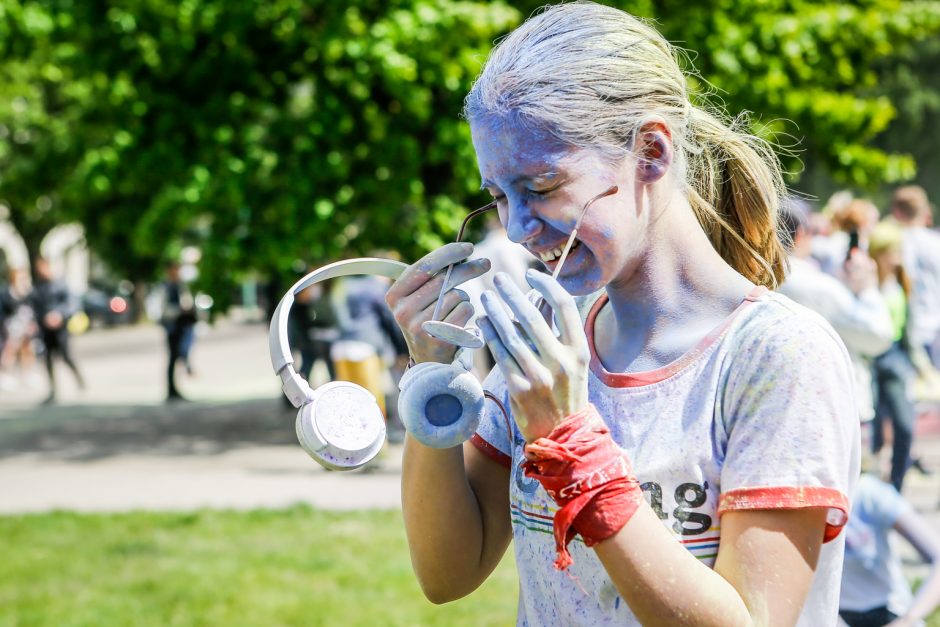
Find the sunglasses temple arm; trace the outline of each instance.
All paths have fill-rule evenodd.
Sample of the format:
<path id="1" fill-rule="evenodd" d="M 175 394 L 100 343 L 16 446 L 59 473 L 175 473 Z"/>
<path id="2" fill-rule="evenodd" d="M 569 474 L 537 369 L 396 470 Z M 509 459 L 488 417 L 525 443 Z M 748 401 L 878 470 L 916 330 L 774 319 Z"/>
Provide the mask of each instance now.
<path id="1" fill-rule="evenodd" d="M 437 321 L 442 305 L 442 298 L 448 288 L 448 284 L 453 270 L 453 263 L 447 267 L 441 290 L 438 297 L 431 319 L 433 321 Z M 484 206 L 471 212 L 464 218 L 455 241 L 459 243 L 462 239 L 467 223 L 473 218 L 496 207 L 496 200 Z"/>

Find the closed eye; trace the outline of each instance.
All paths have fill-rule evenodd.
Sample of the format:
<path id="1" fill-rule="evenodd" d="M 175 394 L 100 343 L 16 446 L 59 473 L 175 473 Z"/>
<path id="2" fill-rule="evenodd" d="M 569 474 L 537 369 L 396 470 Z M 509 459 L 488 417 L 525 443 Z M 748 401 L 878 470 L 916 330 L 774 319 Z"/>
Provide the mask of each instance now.
<path id="1" fill-rule="evenodd" d="M 532 197 L 543 198 L 549 195 L 561 187 L 560 185 L 552 188 L 543 190 L 539 189 L 534 189 L 526 188 L 526 193 Z"/>

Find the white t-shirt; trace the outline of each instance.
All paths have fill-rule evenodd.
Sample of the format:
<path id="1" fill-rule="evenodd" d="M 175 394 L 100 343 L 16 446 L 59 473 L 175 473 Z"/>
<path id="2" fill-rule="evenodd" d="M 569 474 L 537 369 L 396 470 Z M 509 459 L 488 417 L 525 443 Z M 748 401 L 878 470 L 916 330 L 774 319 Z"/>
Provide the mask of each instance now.
<path id="1" fill-rule="evenodd" d="M 850 520 L 845 530 L 846 547 L 840 604 L 840 609 L 861 612 L 881 607 L 885 607 L 898 616 L 904 616 L 912 602 L 911 588 L 904 576 L 898 554 L 891 548 L 889 534 L 897 519 L 912 507 L 893 487 L 868 474 L 861 477 L 854 493 Z"/>
<path id="2" fill-rule="evenodd" d="M 631 462 L 648 501 L 674 535 L 698 560 L 713 567 L 720 543 L 720 514 L 731 509 L 768 509 L 824 506 L 831 508 L 827 536 L 836 538 L 823 545 L 815 577 L 798 625 L 817 627 L 836 624 L 844 539 L 840 534 L 859 467 L 859 437 L 850 361 L 839 337 L 820 316 L 780 295 L 758 287 L 733 314 L 698 345 L 672 364 L 654 371 L 624 374 L 605 372 L 593 349 L 593 323 L 598 311 L 608 302 L 605 296 L 581 300 L 592 356 L 588 395 Z M 524 440 L 513 422 L 511 443 L 505 419 L 494 403 L 487 403 L 486 415 L 472 441 L 485 454 L 511 468 L 510 505 L 516 562 L 520 575 L 519 625 L 639 625 L 593 552 L 578 537 L 568 546 L 575 563 L 565 572 L 555 570 L 552 525 L 556 505 L 535 480 L 525 477 L 520 468 Z M 483 384 L 510 408 L 505 383 L 497 367 Z"/>
<path id="3" fill-rule="evenodd" d="M 923 227 L 909 227 L 904 230 L 904 263 L 913 283 L 913 292 L 910 304 L 912 329 L 910 330 L 912 341 L 918 344 L 931 345 L 937 340 L 940 333 L 940 233 Z"/>
<path id="4" fill-rule="evenodd" d="M 780 293 L 823 316 L 840 336 L 849 352 L 855 377 L 855 393 L 861 421 L 874 419 L 870 358 L 882 354 L 891 346 L 894 338 L 894 327 L 885 301 L 877 288 L 871 287 L 857 296 L 838 279 L 821 271 L 809 260 L 790 257 L 790 273 L 779 289 Z"/>

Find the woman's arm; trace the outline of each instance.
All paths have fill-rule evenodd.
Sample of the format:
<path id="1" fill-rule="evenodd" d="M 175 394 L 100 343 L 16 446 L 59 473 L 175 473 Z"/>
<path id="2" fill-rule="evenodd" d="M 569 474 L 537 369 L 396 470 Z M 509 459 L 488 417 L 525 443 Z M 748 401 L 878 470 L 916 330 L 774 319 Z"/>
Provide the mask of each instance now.
<path id="1" fill-rule="evenodd" d="M 405 524 L 413 566 L 423 591 L 429 600 L 435 603 L 443 603 L 463 597 L 476 589 L 494 569 L 503 555 L 511 537 L 511 526 L 509 512 L 509 470 L 484 455 L 471 443 L 449 449 L 432 449 L 407 436 L 405 447 L 402 474 L 402 501 Z"/>
<path id="2" fill-rule="evenodd" d="M 472 444 L 446 449 L 430 449 L 408 435 L 405 446 L 402 475 L 402 501 L 405 524 L 414 569 L 424 592 L 431 602 L 442 603 L 459 598 L 473 591 L 497 565 L 508 543 L 511 529 L 508 504 L 509 474 L 507 470 L 478 451 Z M 452 243 L 433 251 L 408 268 L 386 293 L 386 301 L 403 333 L 410 354 L 417 363 L 430 361 L 448 363 L 453 360 L 456 347 L 431 338 L 422 328 L 422 323 L 432 318 L 441 291 L 446 268 L 455 263 L 449 284 L 441 300 L 439 318 L 460 326 L 465 325 L 473 313 L 466 294 L 451 288 L 486 272 L 489 267 L 488 259 L 465 261 L 474 249 L 468 243 Z"/>
<path id="3" fill-rule="evenodd" d="M 940 555 L 940 535 L 922 515 L 912 508 L 909 508 L 895 520 L 894 528 L 917 549 L 921 556 L 931 564 L 931 572 L 927 579 L 923 581 L 915 596 L 913 603 L 905 615 L 890 623 L 889 627 L 906 627 L 915 625 L 940 605 Z"/>
<path id="4" fill-rule="evenodd" d="M 596 546 L 595 551 L 619 591 L 643 625 L 748 626 L 793 625 L 800 614 L 813 577 L 822 543 L 826 512 L 825 508 L 737 511 L 725 513 L 721 520 L 721 543 L 714 571 L 703 564 L 673 538 L 649 506 L 643 504 L 619 533 Z"/>

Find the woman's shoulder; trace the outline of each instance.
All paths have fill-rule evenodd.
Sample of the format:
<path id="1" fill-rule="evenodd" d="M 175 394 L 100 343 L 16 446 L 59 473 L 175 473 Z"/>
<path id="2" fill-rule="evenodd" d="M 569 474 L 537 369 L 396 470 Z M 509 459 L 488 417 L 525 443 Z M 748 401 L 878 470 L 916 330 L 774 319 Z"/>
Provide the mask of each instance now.
<path id="1" fill-rule="evenodd" d="M 821 315 L 777 292 L 766 291 L 754 301 L 730 333 L 731 345 L 748 351 L 764 354 L 770 352 L 779 357 L 809 358 L 813 355 L 829 355 L 848 364 L 849 358 L 843 342 L 834 329 Z"/>

